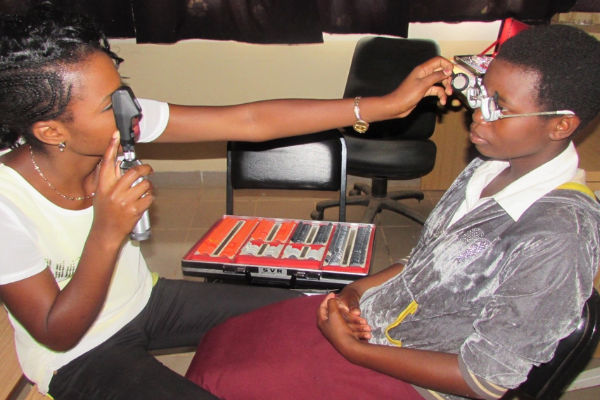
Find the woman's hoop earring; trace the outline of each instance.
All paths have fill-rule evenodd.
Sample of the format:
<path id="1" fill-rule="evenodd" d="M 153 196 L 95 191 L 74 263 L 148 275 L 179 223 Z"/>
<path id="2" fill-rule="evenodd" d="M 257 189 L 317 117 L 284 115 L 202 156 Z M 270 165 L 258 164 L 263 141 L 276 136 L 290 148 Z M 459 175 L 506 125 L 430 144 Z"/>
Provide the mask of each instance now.
<path id="1" fill-rule="evenodd" d="M 64 152 L 64 151 L 66 147 L 66 143 L 64 142 L 62 142 L 58 144 L 58 148 L 60 152 Z"/>

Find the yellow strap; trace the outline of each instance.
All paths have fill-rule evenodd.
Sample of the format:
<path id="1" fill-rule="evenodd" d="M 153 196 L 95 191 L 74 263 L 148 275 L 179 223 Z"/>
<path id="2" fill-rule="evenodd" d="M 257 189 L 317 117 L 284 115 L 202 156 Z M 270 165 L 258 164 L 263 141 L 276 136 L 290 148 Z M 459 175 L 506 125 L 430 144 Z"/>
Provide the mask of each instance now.
<path id="1" fill-rule="evenodd" d="M 391 343 L 399 347 L 403 346 L 402 345 L 402 341 L 398 339 L 394 339 L 389 335 L 389 331 L 394 328 L 398 326 L 408 315 L 412 315 L 418 310 L 418 304 L 414 299 L 398 316 L 396 320 L 386 328 L 385 333 L 387 339 Z"/>
<path id="2" fill-rule="evenodd" d="M 583 184 L 576 182 L 567 182 L 567 183 L 560 185 L 557 189 L 569 190 L 573 190 L 578 191 L 589 196 L 593 199 L 594 199 L 595 201 L 596 197 L 594 193 L 589 187 Z"/>
<path id="3" fill-rule="evenodd" d="M 158 281 L 160 277 L 158 273 L 154 272 L 151 272 L 152 280 L 152 286 L 155 286 Z"/>

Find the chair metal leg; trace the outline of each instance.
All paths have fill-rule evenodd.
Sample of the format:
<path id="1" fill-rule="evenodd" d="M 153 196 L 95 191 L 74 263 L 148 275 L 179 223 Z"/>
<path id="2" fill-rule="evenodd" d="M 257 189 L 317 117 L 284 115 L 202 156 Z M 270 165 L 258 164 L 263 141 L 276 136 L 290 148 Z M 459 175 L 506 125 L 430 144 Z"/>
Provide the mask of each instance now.
<path id="1" fill-rule="evenodd" d="M 376 215 L 381 211 L 380 203 L 379 199 L 375 198 L 371 198 L 368 204 L 361 220 L 362 223 L 373 223 L 374 220 Z"/>
<path id="2" fill-rule="evenodd" d="M 315 210 L 311 214 L 311 218 L 314 220 L 322 220 L 324 217 L 324 210 L 328 208 L 337 207 L 339 206 L 339 200 L 325 200 L 320 202 L 315 206 Z M 368 205 L 369 201 L 369 196 L 346 196 L 346 206 L 351 205 Z"/>
<path id="3" fill-rule="evenodd" d="M 366 209 L 361 220 L 364 223 L 372 223 L 376 215 L 384 209 L 392 211 L 403 215 L 423 225 L 425 221 L 426 217 L 402 204 L 398 200 L 413 198 L 421 201 L 424 197 L 423 192 L 418 190 L 401 190 L 388 192 L 388 183 L 387 178 L 373 177 L 370 185 L 356 182 L 346 197 L 346 205 L 365 205 Z M 318 203 L 311 214 L 311 218 L 317 220 L 322 220 L 324 216 L 324 209 L 340 205 L 339 201 L 331 200 L 327 200 Z"/>
<path id="4" fill-rule="evenodd" d="M 369 185 L 361 183 L 356 183 L 353 188 L 349 193 L 350 196 L 352 196 L 364 194 L 368 196 L 372 195 L 371 194 L 371 188 Z"/>
<path id="5" fill-rule="evenodd" d="M 388 193 L 387 197 L 394 200 L 413 198 L 418 200 L 420 201 L 424 199 L 424 195 L 423 192 L 416 190 L 402 190 L 398 191 L 393 191 Z"/>
<path id="6" fill-rule="evenodd" d="M 380 206 L 381 209 L 385 209 L 396 212 L 400 214 L 404 215 L 422 225 L 425 223 L 426 217 L 417 212 L 414 211 L 399 202 L 395 200 L 386 198 L 381 201 Z"/>
<path id="7" fill-rule="evenodd" d="M 419 213 L 400 203 L 398 200 L 412 198 L 421 200 L 425 197 L 421 191 L 404 190 L 392 192 L 383 197 L 378 197 L 371 194 L 357 195 L 350 195 L 346 197 L 346 206 L 353 205 L 364 205 L 367 207 L 361 219 L 361 223 L 372 223 L 376 215 L 384 209 L 392 211 L 403 215 L 423 225 L 425 221 L 426 217 Z M 335 200 L 326 200 L 318 203 L 311 215 L 312 220 L 322 220 L 324 217 L 324 210 L 328 208 L 339 206 L 339 201 Z M 362 187 L 358 186 L 360 191 L 365 192 Z M 355 184 L 355 190 L 358 188 Z"/>

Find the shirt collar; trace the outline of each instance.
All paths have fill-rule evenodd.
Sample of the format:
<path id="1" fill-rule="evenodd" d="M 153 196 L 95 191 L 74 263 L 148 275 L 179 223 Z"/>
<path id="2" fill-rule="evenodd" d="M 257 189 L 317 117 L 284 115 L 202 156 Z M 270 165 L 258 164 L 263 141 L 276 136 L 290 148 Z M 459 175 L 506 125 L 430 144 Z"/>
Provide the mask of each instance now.
<path id="1" fill-rule="evenodd" d="M 526 174 L 491 197 L 516 221 L 537 200 L 564 183 L 571 181 L 577 175 L 578 157 L 574 144 L 570 142 L 566 149 L 553 159 Z M 486 161 L 472 176 L 483 174 L 491 177 L 481 190 L 498 174 L 510 164 L 505 161 Z"/>

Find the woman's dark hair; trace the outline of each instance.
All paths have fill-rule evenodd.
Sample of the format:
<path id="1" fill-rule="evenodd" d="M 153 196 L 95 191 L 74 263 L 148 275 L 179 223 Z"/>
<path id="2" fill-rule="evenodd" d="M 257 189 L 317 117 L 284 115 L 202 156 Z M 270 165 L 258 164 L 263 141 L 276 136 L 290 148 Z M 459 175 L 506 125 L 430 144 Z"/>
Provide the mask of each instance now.
<path id="1" fill-rule="evenodd" d="M 70 15 L 57 10 L 50 2 L 44 1 L 33 7 L 24 15 L 1 16 L 0 24 L 0 148 L 14 148 L 24 141 L 36 146 L 38 142 L 31 132 L 31 127 L 35 122 L 53 119 L 69 120 L 67 109 L 71 94 L 71 84 L 65 77 L 66 67 L 82 60 L 95 51 L 101 51 L 113 58 L 118 66 L 122 60 L 111 51 L 107 39 L 94 22 L 80 15 Z"/>
<path id="2" fill-rule="evenodd" d="M 504 43 L 495 59 L 502 59 L 511 63 L 539 73 L 537 103 L 545 110 L 571 110 L 581 119 L 579 130 L 589 123 L 600 111 L 600 86 L 597 81 L 600 76 L 600 42 L 595 38 L 581 30 L 567 25 L 545 25 L 535 26 L 521 32 Z"/>

